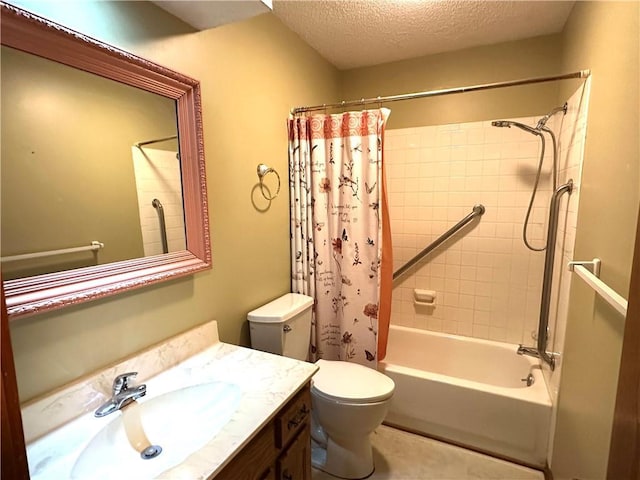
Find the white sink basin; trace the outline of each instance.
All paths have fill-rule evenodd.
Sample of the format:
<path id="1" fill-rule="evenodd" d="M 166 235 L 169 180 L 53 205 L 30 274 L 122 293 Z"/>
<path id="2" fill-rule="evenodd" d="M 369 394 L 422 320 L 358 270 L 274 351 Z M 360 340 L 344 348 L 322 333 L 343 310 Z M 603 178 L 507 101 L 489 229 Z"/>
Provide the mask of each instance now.
<path id="1" fill-rule="evenodd" d="M 144 460 L 139 453 L 131 444 L 125 431 L 122 412 L 113 413 L 114 419 L 99 432 L 94 437 L 79 456 L 71 472 L 71 478 L 77 479 L 154 478 L 163 472 L 181 463 L 190 455 L 201 448 L 217 435 L 229 420 L 239 404 L 241 393 L 236 385 L 220 382 L 211 382 L 169 392 L 143 402 L 136 406 L 135 419 L 140 421 L 145 434 L 152 445 L 161 446 L 162 452 L 154 458 Z"/>

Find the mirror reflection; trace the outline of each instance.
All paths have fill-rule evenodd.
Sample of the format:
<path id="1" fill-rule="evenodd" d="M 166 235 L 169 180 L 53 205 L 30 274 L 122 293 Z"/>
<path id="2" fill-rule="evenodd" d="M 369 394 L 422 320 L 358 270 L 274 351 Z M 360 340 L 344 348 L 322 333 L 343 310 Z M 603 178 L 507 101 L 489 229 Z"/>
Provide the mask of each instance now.
<path id="1" fill-rule="evenodd" d="M 92 74 L 2 45 L 1 56 L 1 73 L 3 116 L 1 131 L 1 249 L 3 277 L 7 280 L 76 268 L 104 264 L 186 249 L 175 100 Z M 48 255 L 58 250 L 89 246 L 97 241 L 104 247 L 78 252 Z M 26 254 L 36 254 L 36 258 L 21 258 Z"/>

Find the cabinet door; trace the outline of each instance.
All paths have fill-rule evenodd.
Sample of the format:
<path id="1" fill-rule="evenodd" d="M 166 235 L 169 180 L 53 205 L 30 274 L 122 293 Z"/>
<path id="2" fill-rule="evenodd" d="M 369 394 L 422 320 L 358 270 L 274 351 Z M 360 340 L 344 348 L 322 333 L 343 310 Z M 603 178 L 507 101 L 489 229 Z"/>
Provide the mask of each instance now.
<path id="1" fill-rule="evenodd" d="M 274 445 L 274 436 L 275 436 L 273 423 L 271 422 L 261 430 L 258 434 L 219 474 L 215 476 L 216 480 L 275 480 L 273 464 L 278 452 Z"/>
<path id="2" fill-rule="evenodd" d="M 277 480 L 311 480 L 311 456 L 310 433 L 309 425 L 307 424 L 291 444 L 281 455 L 277 461 Z"/>
<path id="3" fill-rule="evenodd" d="M 275 468 L 274 466 L 268 468 L 262 475 L 259 480 L 277 480 Z"/>
<path id="4" fill-rule="evenodd" d="M 298 393 L 278 415 L 275 420 L 276 436 L 276 448 L 284 448 L 301 430 L 309 421 L 311 409 L 311 397 L 309 388 L 305 387 L 302 391 Z"/>

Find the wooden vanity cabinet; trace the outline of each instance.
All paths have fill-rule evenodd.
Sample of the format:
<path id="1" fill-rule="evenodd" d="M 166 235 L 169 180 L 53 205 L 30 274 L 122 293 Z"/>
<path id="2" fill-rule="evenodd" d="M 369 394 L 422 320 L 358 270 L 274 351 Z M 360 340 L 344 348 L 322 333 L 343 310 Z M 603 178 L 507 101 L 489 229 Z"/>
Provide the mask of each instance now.
<path id="1" fill-rule="evenodd" d="M 311 480 L 311 455 L 309 425 L 306 425 L 300 433 L 295 438 L 289 446 L 278 458 L 276 464 L 276 474 L 275 478 L 278 480 Z"/>
<path id="2" fill-rule="evenodd" d="M 213 478 L 217 480 L 311 480 L 311 463 L 310 424 L 311 406 L 310 385 L 307 384 L 276 415 L 236 456 L 236 457 Z"/>

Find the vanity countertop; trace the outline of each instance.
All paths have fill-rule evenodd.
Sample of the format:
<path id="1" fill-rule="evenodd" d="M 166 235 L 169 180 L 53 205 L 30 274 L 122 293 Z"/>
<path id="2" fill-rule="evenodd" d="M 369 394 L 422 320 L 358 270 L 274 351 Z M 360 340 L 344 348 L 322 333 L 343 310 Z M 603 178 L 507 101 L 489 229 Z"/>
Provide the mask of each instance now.
<path id="1" fill-rule="evenodd" d="M 149 379 L 140 368 L 140 382 L 147 385 L 147 397 L 151 398 L 179 388 L 214 381 L 236 384 L 241 390 L 242 394 L 237 409 L 223 429 L 201 449 L 194 452 L 180 464 L 156 477 L 160 479 L 212 479 L 273 417 L 310 379 L 317 370 L 316 365 L 217 341 L 217 327 L 214 343 Z M 119 412 L 98 419 L 93 416 L 94 406 L 108 397 L 94 385 L 102 383 L 115 372 L 123 373 L 132 367 L 130 359 L 128 364 L 111 367 L 100 381 L 93 381 L 94 387 L 78 386 L 46 397 L 23 409 L 30 475 L 33 480 L 70 478 L 75 461 L 94 435 L 112 420 Z M 60 417 L 60 412 L 71 408 L 66 402 L 71 398 L 79 404 L 75 407 L 87 412 L 59 426 L 35 440 L 29 442 L 30 430 L 35 430 L 34 424 L 43 422 L 48 418 Z M 158 359 L 163 354 L 161 345 L 154 350 Z"/>

